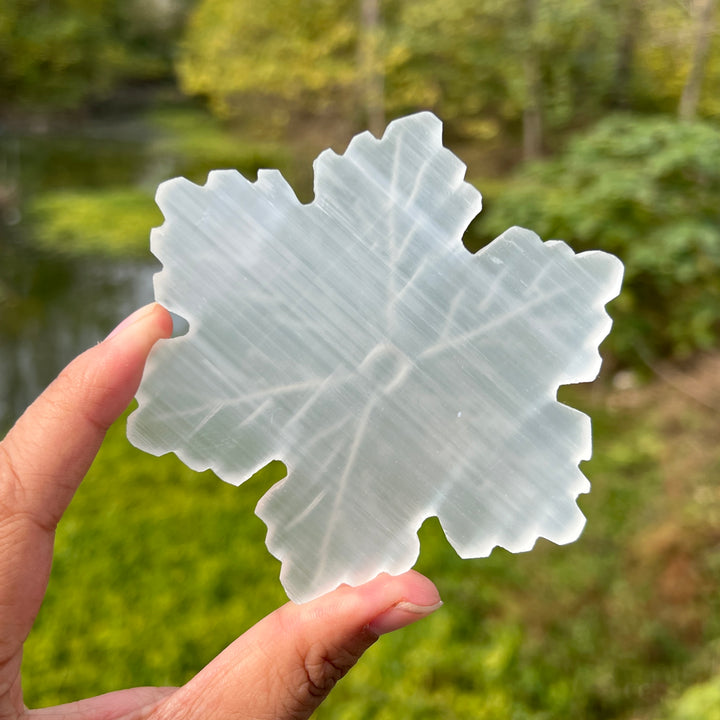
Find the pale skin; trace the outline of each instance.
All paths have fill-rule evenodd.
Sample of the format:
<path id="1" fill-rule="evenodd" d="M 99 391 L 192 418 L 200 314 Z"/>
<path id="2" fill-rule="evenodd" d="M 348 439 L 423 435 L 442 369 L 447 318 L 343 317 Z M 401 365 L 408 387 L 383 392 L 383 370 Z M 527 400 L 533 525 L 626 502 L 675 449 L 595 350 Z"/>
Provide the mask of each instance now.
<path id="1" fill-rule="evenodd" d="M 157 303 L 138 310 L 103 341 L 75 359 L 25 413 L 0 445 L 0 720 L 70 718 L 83 720 L 146 719 L 297 719 L 309 717 L 335 684 L 382 634 L 407 625 L 433 612 L 441 604 L 436 588 L 428 579 L 413 571 L 397 576 L 383 575 L 356 589 L 344 586 L 308 604 L 282 606 L 237 639 L 183 687 L 147 687 L 124 690 L 52 708 L 29 710 L 24 704 L 21 683 L 21 653 L 41 604 L 49 578 L 56 527 L 98 450 L 108 427 L 125 409 L 137 389 L 147 355 L 157 339 L 170 336 L 172 323 L 168 312 Z"/>

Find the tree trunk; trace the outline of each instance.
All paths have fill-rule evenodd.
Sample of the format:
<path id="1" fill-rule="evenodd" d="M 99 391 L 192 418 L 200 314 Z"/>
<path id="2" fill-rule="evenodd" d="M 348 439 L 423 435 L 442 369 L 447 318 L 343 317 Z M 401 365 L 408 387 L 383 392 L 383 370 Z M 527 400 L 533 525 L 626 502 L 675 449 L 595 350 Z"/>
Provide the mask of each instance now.
<path id="1" fill-rule="evenodd" d="M 380 0 L 360 0 L 360 33 L 358 50 L 359 78 L 361 105 L 368 128 L 374 135 L 380 136 L 385 130 L 384 83 L 384 74 L 382 70 L 380 50 Z"/>
<path id="2" fill-rule="evenodd" d="M 539 73 L 537 65 L 537 58 L 529 55 L 525 59 L 524 70 L 526 89 L 525 105 L 523 112 L 523 157 L 525 161 L 536 159 L 542 154 L 543 136 L 541 101 L 541 91 Z"/>
<path id="3" fill-rule="evenodd" d="M 525 86 L 525 93 L 523 115 L 523 157 L 525 161 L 536 159 L 541 155 L 543 142 L 542 104 L 542 91 L 539 62 L 539 53 L 533 37 L 537 5 L 537 0 L 525 0 L 525 27 L 527 35 L 527 41 L 523 66 Z"/>
<path id="4" fill-rule="evenodd" d="M 717 0 L 698 0 L 698 6 L 696 12 L 691 63 L 679 104 L 678 115 L 681 120 L 692 120 L 696 117 L 710 44 L 711 36 L 713 32 L 713 16 Z"/>
<path id="5" fill-rule="evenodd" d="M 621 5 L 619 22 L 620 30 L 617 45 L 617 57 L 614 75 L 614 79 L 609 98 L 611 106 L 620 109 L 626 109 L 630 106 L 632 77 L 637 41 L 637 34 L 639 30 L 642 14 L 639 0 L 628 0 Z"/>

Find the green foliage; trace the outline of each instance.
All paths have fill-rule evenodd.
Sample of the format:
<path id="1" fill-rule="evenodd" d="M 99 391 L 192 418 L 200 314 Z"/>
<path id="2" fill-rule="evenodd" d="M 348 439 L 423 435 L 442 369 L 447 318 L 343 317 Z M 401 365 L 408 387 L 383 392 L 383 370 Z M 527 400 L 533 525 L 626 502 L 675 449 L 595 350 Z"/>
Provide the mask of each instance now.
<path id="1" fill-rule="evenodd" d="M 486 209 L 474 229 L 476 245 L 513 224 L 532 228 L 545 239 L 564 238 L 577 250 L 600 249 L 616 253 L 626 264 L 625 290 L 611 310 L 616 322 L 608 345 L 620 359 L 630 364 L 658 356 L 684 356 L 696 350 L 714 346 L 720 334 L 720 163 L 720 128 L 708 123 L 678 123 L 670 119 L 615 116 L 605 119 L 589 132 L 572 140 L 559 157 L 523 168 L 506 182 L 497 182 L 486 196 Z"/>
<path id="2" fill-rule="evenodd" d="M 236 103 L 243 94 L 280 97 L 290 103 L 302 101 L 303 106 L 339 101 L 336 93 L 344 91 L 353 85 L 357 34 L 356 22 L 357 10 L 353 0 L 338 2 L 331 0 L 277 1 L 258 3 L 251 0 L 207 0 L 199 3 L 190 20 L 178 67 L 181 83 L 186 92 L 207 95 L 216 109 L 225 113 L 240 109 Z M 265 116 L 266 123 L 274 118 Z"/>
<path id="3" fill-rule="evenodd" d="M 135 0 L 0 0 L 0 91 L 6 103 L 46 107 L 72 107 L 92 99 L 105 98 L 121 83 L 170 77 L 174 58 L 180 84 L 186 92 L 207 97 L 217 112 L 255 118 L 266 128 L 299 118 L 327 113 L 352 124 L 363 117 L 363 85 L 367 72 L 384 76 L 385 110 L 390 116 L 421 108 L 435 109 L 458 134 L 483 139 L 508 136 L 515 139 L 528 109 L 537 103 L 546 146 L 553 149 L 565 130 L 585 124 L 602 112 L 617 106 L 646 111 L 674 111 L 690 68 L 694 40 L 692 3 L 669 3 L 664 0 L 528 0 L 520 4 L 493 0 L 379 0 L 380 28 L 363 27 L 358 0 L 269 0 L 260 4 L 245 0 L 178 0 L 172 3 Z M 717 93 L 710 92 L 720 77 L 720 46 L 713 42 L 705 67 L 705 91 L 700 99 L 700 112 L 709 116 L 718 113 Z M 366 63 L 359 49 L 371 33 L 374 58 Z"/>
<path id="4" fill-rule="evenodd" d="M 701 2 L 689 2 L 674 3 L 663 0 L 646 0 L 642 3 L 643 13 L 637 18 L 636 39 L 636 72 L 633 84 L 634 106 L 645 111 L 662 111 L 675 112 L 690 67 L 693 47 L 692 36 L 693 11 L 701 6 Z M 710 54 L 705 66 L 704 91 L 701 96 L 700 113 L 707 117 L 717 117 L 720 112 L 720 95 L 715 91 L 720 82 L 720 45 L 717 41 L 717 20 L 718 14 L 716 9 L 714 27 L 707 27 L 705 31 L 715 35 L 715 42 L 711 43 Z"/>
<path id="5" fill-rule="evenodd" d="M 530 27 L 521 6 L 490 0 L 454 0 L 445 4 L 430 0 L 391 0 L 382 3 L 382 23 L 377 40 L 377 65 L 385 80 L 385 106 L 390 115 L 430 107 L 466 134 L 493 132 L 487 121 L 519 122 L 528 97 L 522 74 L 529 52 L 533 55 L 543 77 L 548 124 L 565 126 L 579 110 L 586 113 L 597 108 L 612 81 L 615 58 L 616 10 L 594 0 L 538 0 L 537 20 Z M 358 61 L 357 48 L 364 29 L 359 23 L 358 2 L 269 0 L 260 7 L 249 0 L 201 0 L 190 20 L 177 69 L 184 91 L 208 96 L 214 108 L 225 114 L 247 114 L 250 98 L 275 98 L 274 108 L 279 120 L 288 119 L 287 109 L 313 114 L 329 106 L 348 115 L 359 115 L 360 88 L 366 68 Z"/>
<path id="6" fill-rule="evenodd" d="M 496 126 L 519 123 L 528 100 L 528 89 L 524 70 L 530 58 L 537 67 L 541 80 L 546 125 L 563 128 L 572 119 L 596 110 L 602 102 L 612 81 L 616 49 L 613 39 L 617 31 L 616 13 L 611 5 L 598 3 L 593 0 L 539 0 L 535 4 L 535 18 L 529 18 L 522 3 L 505 3 L 494 0 L 463 0 L 442 4 L 429 0 L 416 0 L 412 2 L 400 2 L 396 24 L 388 32 L 387 57 L 402 59 L 387 66 L 388 103 L 392 111 L 428 106 L 437 110 L 444 119 L 454 122 L 454 126 L 470 136 L 478 125 L 478 116 L 496 121 Z"/>
<path id="7" fill-rule="evenodd" d="M 4 99 L 42 104 L 48 102 L 72 107 L 84 96 L 88 87 L 93 87 L 102 92 L 108 88 L 117 67 L 118 57 L 122 55 L 117 40 L 112 33 L 112 22 L 108 11 L 111 1 L 70 2 L 63 0 L 54 3 L 1 0 L 0 5 L 0 86 Z"/>
<path id="8" fill-rule="evenodd" d="M 558 146 L 564 131 L 587 124 L 602 113 L 619 106 L 630 109 L 674 112 L 690 67 L 693 45 L 693 17 L 686 4 L 629 0 L 532 0 L 520 4 L 493 0 L 386 0 L 380 3 L 381 21 L 379 29 L 362 27 L 358 2 L 269 0 L 260 6 L 247 0 L 200 0 L 190 20 L 178 61 L 178 75 L 186 93 L 205 95 L 219 113 L 249 117 L 262 108 L 265 122 L 281 124 L 306 115 L 317 117 L 329 108 L 347 120 L 362 118 L 362 86 L 369 71 L 383 76 L 386 115 L 393 116 L 423 108 L 434 109 L 457 134 L 482 139 L 507 136 L 516 138 L 529 108 L 536 108 L 546 148 Z M 720 76 L 720 48 L 715 47 L 706 62 L 706 89 L 699 109 L 706 114 L 717 113 L 717 96 L 710 91 Z M 376 57 L 370 65 L 360 60 L 359 50 L 367 33 L 372 33 Z"/>
<path id="9" fill-rule="evenodd" d="M 122 0 L 0 0 L 0 93 L 6 106 L 11 104 L 33 108 L 74 108 L 86 100 L 106 97 L 112 88 L 121 80 L 144 80 L 170 76 L 171 71 L 170 57 L 172 45 L 179 30 L 181 17 L 188 0 L 174 4 L 171 9 L 163 10 L 159 3 Z"/>

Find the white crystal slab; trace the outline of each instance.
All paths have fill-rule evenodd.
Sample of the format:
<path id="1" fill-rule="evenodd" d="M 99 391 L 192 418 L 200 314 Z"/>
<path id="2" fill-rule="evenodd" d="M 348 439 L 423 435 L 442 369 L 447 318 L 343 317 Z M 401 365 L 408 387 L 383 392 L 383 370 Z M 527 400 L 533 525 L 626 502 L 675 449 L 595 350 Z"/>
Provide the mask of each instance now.
<path id="1" fill-rule="evenodd" d="M 164 267 L 155 277 L 155 299 L 190 323 L 185 336 L 158 342 L 150 355 L 127 433 L 134 445 L 157 455 L 173 452 L 194 470 L 212 469 L 225 481 L 238 485 L 274 458 L 285 462 L 290 473 L 261 499 L 256 511 L 268 527 L 267 546 L 282 561 L 281 580 L 291 600 L 305 602 L 343 583 L 359 584 L 382 572 L 399 573 L 412 567 L 419 554 L 417 531 L 427 517 L 438 516 L 449 541 L 462 557 L 484 557 L 498 544 L 512 551 L 529 550 L 540 535 L 560 544 L 575 540 L 585 523 L 575 499 L 590 488 L 577 464 L 591 455 L 591 423 L 585 415 L 555 401 L 558 385 L 593 380 L 602 364 L 597 348 L 612 326 L 603 306 L 619 292 L 623 269 L 618 259 L 602 252 L 575 253 L 561 241 L 544 242 L 528 230 L 513 227 L 473 257 L 462 245 L 462 233 L 481 207 L 481 195 L 463 180 L 466 166 L 442 145 L 440 120 L 428 112 L 393 121 L 380 141 L 366 132 L 354 138 L 342 157 L 326 150 L 315 162 L 315 201 L 302 206 L 278 171 L 261 171 L 255 184 L 233 171 L 214 171 L 201 188 L 180 177 L 160 185 L 156 198 L 166 222 L 151 233 L 151 248 Z"/>

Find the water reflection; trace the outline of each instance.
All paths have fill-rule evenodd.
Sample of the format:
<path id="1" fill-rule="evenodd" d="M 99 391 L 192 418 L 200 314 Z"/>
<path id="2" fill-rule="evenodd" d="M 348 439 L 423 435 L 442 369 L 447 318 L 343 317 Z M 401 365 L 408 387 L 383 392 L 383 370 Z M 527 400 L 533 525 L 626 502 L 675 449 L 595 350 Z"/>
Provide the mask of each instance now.
<path id="1" fill-rule="evenodd" d="M 137 307 L 152 300 L 152 275 L 160 266 L 153 262 L 121 261 L 98 258 L 71 258 L 38 251 L 29 247 L 12 228 L 0 227 L 0 430 L 4 433 L 32 400 L 75 355 L 100 340 L 124 317 Z"/>
<path id="2" fill-rule="evenodd" d="M 148 179 L 147 127 L 140 121 L 126 117 L 55 129 L 28 127 L 8 131 L 0 127 L 0 432 L 4 432 L 36 396 L 75 355 L 100 340 L 124 317 L 136 308 L 152 299 L 152 275 L 159 267 L 150 256 L 144 261 L 61 255 L 38 249 L 32 241 L 33 231 L 26 212 L 33 198 L 46 191 L 81 188 L 128 187 Z"/>

